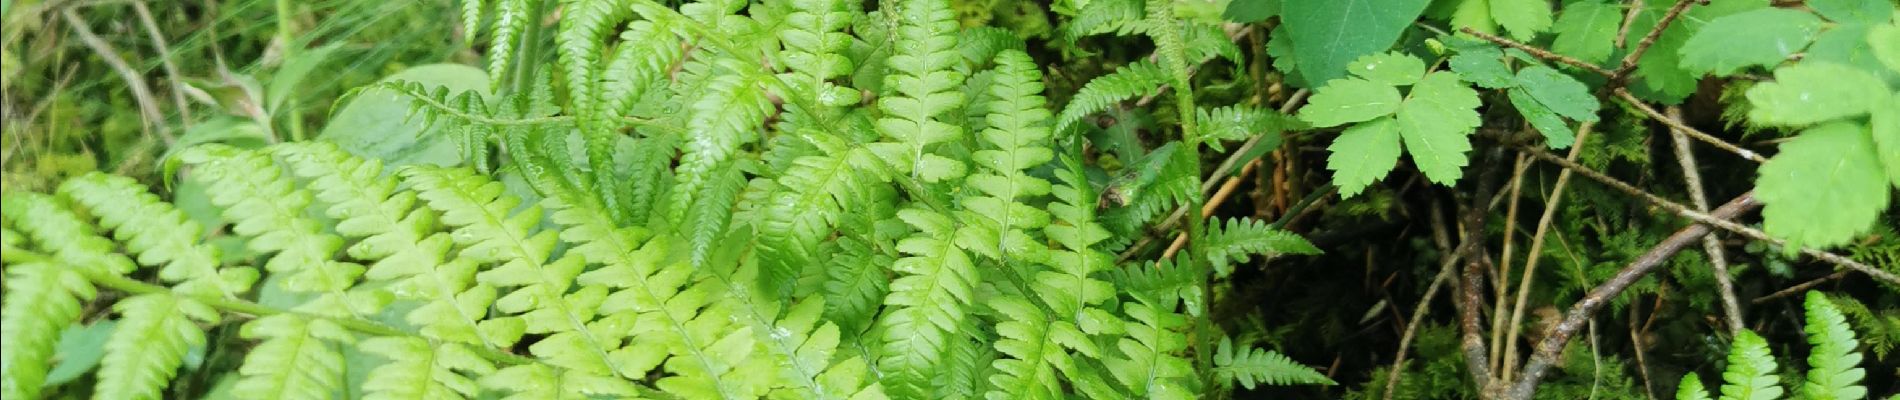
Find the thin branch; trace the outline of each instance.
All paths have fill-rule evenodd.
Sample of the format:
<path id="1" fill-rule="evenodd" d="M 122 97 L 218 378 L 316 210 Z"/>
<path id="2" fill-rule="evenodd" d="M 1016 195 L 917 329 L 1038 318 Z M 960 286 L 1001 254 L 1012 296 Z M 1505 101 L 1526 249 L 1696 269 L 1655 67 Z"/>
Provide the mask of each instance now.
<path id="1" fill-rule="evenodd" d="M 1426 318 L 1430 310 L 1429 306 L 1444 283 L 1448 281 L 1462 253 L 1447 250 L 1441 262 L 1440 268 L 1416 306 L 1402 334 L 1398 349 L 1388 373 L 1384 396 L 1384 400 L 1392 400 L 1402 376 L 1401 374 L 1408 350 L 1418 328 Z M 1442 247 L 1449 248 L 1445 225 L 1441 212 L 1434 207 L 1430 219 L 1433 225 L 1433 239 Z"/>
<path id="2" fill-rule="evenodd" d="M 1779 298 L 1788 296 L 1803 292 L 1832 280 L 1837 280 L 1846 276 L 1851 271 L 1841 270 L 1829 275 L 1789 287 L 1768 295 L 1763 296 L 1752 300 L 1750 304 L 1762 304 Z"/>
<path id="3" fill-rule="evenodd" d="M 1511 379 L 1518 359 L 1517 344 L 1532 285 L 1537 267 L 1540 261 L 1545 238 L 1559 209 L 1571 174 L 1569 170 L 1559 171 L 1557 179 L 1546 201 L 1526 254 L 1525 264 L 1510 319 L 1506 326 L 1509 331 L 1504 337 L 1504 362 L 1498 378 L 1507 381 Z M 1573 161 L 1580 156 L 1582 149 L 1587 146 L 1587 139 L 1593 130 L 1595 122 L 1581 122 L 1577 130 L 1576 140 L 1566 158 Z"/>
<path id="4" fill-rule="evenodd" d="M 192 117 L 189 104 L 184 97 L 180 74 L 175 63 L 172 58 L 172 52 L 160 31 L 151 13 L 143 0 L 139 0 L 130 2 L 154 47 L 158 51 L 162 67 L 166 72 L 171 89 L 170 94 L 181 117 L 181 124 L 188 129 L 192 126 Z"/>
<path id="5" fill-rule="evenodd" d="M 1631 94 L 1626 89 L 1616 89 L 1614 92 L 1617 97 L 1622 99 L 1652 119 L 1656 120 L 1674 130 L 1719 148 L 1736 154 L 1747 160 L 1758 162 L 1764 162 L 1765 158 L 1754 152 L 1740 147 L 1709 135 L 1685 124 L 1678 119 L 1667 117 Z"/>
<path id="6" fill-rule="evenodd" d="M 1671 257 L 1713 230 L 1709 224 L 1698 223 L 1680 229 L 1636 259 L 1605 282 L 1592 289 L 1567 312 L 1564 317 L 1538 345 L 1534 354 L 1523 371 L 1522 377 L 1503 393 L 1502 398 L 1513 400 L 1530 399 L 1543 375 L 1558 362 L 1562 350 L 1574 334 L 1589 321 L 1596 311 L 1626 289 L 1661 266 Z M 1713 212 L 1712 217 L 1727 220 L 1759 207 L 1760 203 L 1751 192 L 1737 197 Z"/>
<path id="7" fill-rule="evenodd" d="M 1712 225 L 1753 239 L 1777 245 L 1786 246 L 1784 241 L 1774 238 L 1759 230 L 1699 212 L 1682 205 L 1657 196 L 1593 170 L 1570 161 L 1562 159 L 1536 148 L 1526 148 L 1532 155 L 1576 172 L 1612 188 L 1643 199 L 1684 217 L 1706 224 Z M 1844 256 L 1803 246 L 1798 252 L 1818 259 L 1861 272 L 1879 280 L 1900 286 L 1900 277 L 1886 271 L 1869 266 Z"/>
<path id="8" fill-rule="evenodd" d="M 1507 206 L 1503 237 L 1504 242 L 1502 247 L 1495 288 L 1498 294 L 1493 308 L 1490 346 L 1493 371 L 1503 370 L 1504 329 L 1510 290 L 1509 276 L 1513 263 L 1515 239 L 1523 179 L 1531 163 L 1527 156 L 1520 153 L 1514 162 L 1515 168 L 1510 184 L 1510 199 Z"/>
<path id="9" fill-rule="evenodd" d="M 1702 239 L 1703 249 L 1708 256 L 1715 276 L 1720 298 L 1723 303 L 1724 313 L 1731 334 L 1736 334 L 1744 327 L 1741 307 L 1735 295 L 1724 250 L 1718 238 L 1710 234 Z M 1687 137 L 1680 130 L 1672 130 L 1672 143 L 1691 199 L 1696 211 L 1705 212 L 1709 210 L 1709 203 L 1706 197 L 1698 165 Z M 1671 106 L 1666 110 L 1670 119 L 1680 119 L 1680 108 Z"/>
<path id="10" fill-rule="evenodd" d="M 1645 6 L 1644 0 L 1633 0 L 1629 6 L 1629 10 L 1627 11 L 1614 43 L 1617 48 L 1622 48 L 1626 47 L 1627 37 L 1635 21 L 1637 16 L 1641 14 Z"/>
<path id="11" fill-rule="evenodd" d="M 1524 44 L 1513 40 L 1481 32 L 1466 26 L 1459 31 L 1500 45 L 1525 51 L 1535 57 L 1576 67 L 1607 77 L 1614 76 L 1614 72 L 1591 63 L 1567 56 L 1554 53 L 1544 49 Z"/>
<path id="12" fill-rule="evenodd" d="M 1619 68 L 1611 77 L 1611 87 L 1615 87 L 1620 89 L 1637 65 L 1638 60 L 1649 49 L 1672 22 L 1677 19 L 1691 4 L 1706 3 L 1708 0 L 1679 0 L 1676 4 L 1672 6 L 1657 24 L 1642 40 L 1639 44 L 1624 57 Z M 1635 15 L 1634 9 L 1631 15 Z M 1627 24 L 1624 29 L 1628 29 Z"/>
<path id="13" fill-rule="evenodd" d="M 1494 165 L 1501 159 L 1503 147 L 1495 147 L 1489 150 L 1484 160 L 1473 166 L 1480 170 L 1476 195 L 1472 197 L 1463 217 L 1463 243 L 1459 251 L 1466 265 L 1462 272 L 1458 308 L 1461 331 L 1461 346 L 1468 369 L 1478 387 L 1491 387 L 1491 371 L 1482 323 L 1484 274 L 1489 268 L 1484 252 L 1484 219 L 1490 212 L 1485 202 L 1492 197 L 1500 168 Z"/>
<path id="14" fill-rule="evenodd" d="M 121 58 L 113 47 L 94 33 L 86 23 L 70 7 L 60 11 L 64 20 L 73 30 L 83 43 L 105 62 L 124 80 L 132 94 L 148 127 L 154 130 L 169 147 L 176 141 L 170 132 L 157 108 L 154 96 L 139 72 L 135 70 Z"/>

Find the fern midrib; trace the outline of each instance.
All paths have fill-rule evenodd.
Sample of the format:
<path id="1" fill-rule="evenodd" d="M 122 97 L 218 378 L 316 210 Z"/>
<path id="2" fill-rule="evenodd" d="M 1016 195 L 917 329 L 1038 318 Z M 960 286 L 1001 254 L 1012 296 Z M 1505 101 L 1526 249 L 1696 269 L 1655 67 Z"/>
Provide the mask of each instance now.
<path id="1" fill-rule="evenodd" d="M 318 260 L 319 264 L 315 266 L 302 266 L 298 269 L 319 269 L 318 275 L 323 277 L 326 287 L 324 291 L 338 300 L 351 317 L 363 320 L 363 314 L 351 305 L 344 289 L 355 284 L 347 279 L 339 279 L 328 266 L 327 260 Z M 324 236 L 322 232 L 307 232 L 299 232 L 301 237 L 293 244 L 303 250 L 303 254 L 317 255 L 330 253 L 315 246 L 314 238 Z M 301 211 L 288 208 L 286 202 L 254 199 L 248 199 L 264 203 L 280 216 L 284 216 L 288 221 L 307 220 Z M 245 186 L 245 191 L 252 193 L 269 193 L 262 183 L 251 180 L 250 173 L 240 171 L 238 179 L 232 179 Z M 293 196 L 301 191 L 309 202 L 315 202 L 314 196 L 303 189 L 292 186 L 287 190 Z M 279 168 L 269 155 L 257 154 L 252 156 L 263 158 L 263 162 L 270 168 Z M 285 251 L 281 251 L 271 257 L 273 261 Z M 276 173 L 288 174 L 280 169 Z M 241 198 L 239 202 L 247 201 Z"/>
<path id="2" fill-rule="evenodd" d="M 684 321 L 678 316 L 674 315 L 667 306 L 656 307 L 658 313 L 662 315 L 680 338 L 682 342 L 708 374 L 706 378 L 710 380 L 722 399 L 736 399 L 740 397 L 728 392 L 722 377 L 713 366 L 716 365 L 694 338 L 690 331 L 684 326 Z M 609 226 L 599 231 L 608 233 L 604 239 L 596 242 L 609 245 L 615 254 L 620 255 L 622 265 L 637 265 L 637 260 L 631 258 L 636 249 L 629 243 L 624 242 L 625 238 L 615 233 L 619 231 Z M 654 299 L 662 298 L 655 292 L 647 274 L 641 273 L 630 274 L 638 282 L 637 289 L 649 298 Z M 590 216 L 590 222 L 608 221 L 595 216 Z"/>
<path id="3" fill-rule="evenodd" d="M 548 280 L 545 271 L 544 257 L 535 257 L 524 238 L 520 236 L 523 232 L 517 232 L 505 224 L 505 216 L 499 215 L 489 207 L 489 202 L 472 202 L 478 204 L 484 229 L 502 232 L 501 237 L 507 240 L 516 254 L 515 259 L 530 263 L 536 274 L 539 284 L 535 286 L 550 298 L 559 312 L 582 337 L 600 360 L 605 365 L 617 376 L 624 376 L 617 366 L 608 356 L 607 352 L 584 323 L 580 321 L 568 307 L 568 303 L 561 293 L 549 293 L 556 283 Z M 475 193 L 469 192 L 465 185 L 451 184 L 444 189 L 453 191 L 457 196 L 466 199 L 478 199 Z"/>
<path id="4" fill-rule="evenodd" d="M 762 336 L 770 339 L 771 347 L 795 369 L 802 385 L 810 399 L 834 399 L 821 391 L 821 385 L 816 378 L 821 372 L 806 365 L 797 353 L 798 345 L 785 342 L 789 335 L 784 338 L 769 332 L 758 332 L 755 337 Z M 763 328 L 770 329 L 777 328 L 771 319 L 759 313 L 759 305 L 752 302 L 749 293 L 743 285 L 736 284 L 723 274 L 709 274 L 726 286 L 731 299 L 741 303 L 746 315 L 751 319 L 755 329 Z"/>

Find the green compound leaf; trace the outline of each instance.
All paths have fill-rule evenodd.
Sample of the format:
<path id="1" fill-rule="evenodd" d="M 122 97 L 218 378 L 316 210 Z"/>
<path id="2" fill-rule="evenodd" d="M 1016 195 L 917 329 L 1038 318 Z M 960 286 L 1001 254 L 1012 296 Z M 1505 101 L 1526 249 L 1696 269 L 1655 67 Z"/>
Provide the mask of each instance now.
<path id="1" fill-rule="evenodd" d="M 1775 81 L 1758 84 L 1748 90 L 1746 95 L 1753 107 L 1749 113 L 1750 120 L 1760 124 L 1798 127 L 1844 117 L 1849 117 L 1866 113 L 1890 95 L 1883 81 L 1861 70 L 1827 62 L 1804 62 L 1775 70 Z"/>
<path id="2" fill-rule="evenodd" d="M 1294 1 L 1284 3 L 1282 13 L 1291 41 L 1297 67 L 1307 82 L 1328 82 L 1346 75 L 1345 67 L 1352 61 L 1364 55 L 1386 50 L 1413 21 L 1417 19 L 1429 2 L 1425 0 L 1367 0 L 1363 1 Z"/>
<path id="3" fill-rule="evenodd" d="M 1900 94 L 1889 98 L 1885 105 L 1875 109 L 1870 120 L 1872 137 L 1875 151 L 1879 155 L 1888 179 L 1896 188 L 1900 188 Z"/>
<path id="4" fill-rule="evenodd" d="M 1464 79 L 1485 88 L 1494 89 L 1508 88 L 1515 84 L 1511 70 L 1502 61 L 1504 54 L 1497 47 L 1486 45 L 1461 48 L 1449 61 L 1452 70 L 1457 73 Z"/>
<path id="5" fill-rule="evenodd" d="M 1348 66 L 1348 70 L 1353 74 L 1373 82 L 1387 85 L 1398 86 L 1410 85 L 1416 83 L 1425 73 L 1426 66 L 1422 60 L 1399 52 L 1390 52 L 1367 55 L 1356 60 Z"/>
<path id="6" fill-rule="evenodd" d="M 1222 18 L 1232 22 L 1247 23 L 1259 22 L 1280 14 L 1282 6 L 1282 0 L 1232 0 L 1222 14 Z"/>
<path id="7" fill-rule="evenodd" d="M 1552 51 L 1594 63 L 1602 63 L 1608 60 L 1614 50 L 1614 41 L 1623 16 L 1623 11 L 1620 7 L 1597 0 L 1585 0 L 1568 4 L 1557 19 L 1554 30 L 1556 36 L 1551 46 Z"/>
<path id="8" fill-rule="evenodd" d="M 1413 88 L 1397 115 L 1397 120 L 1405 147 L 1419 169 L 1433 182 L 1448 185 L 1455 183 L 1461 176 L 1461 170 L 1468 162 L 1466 154 L 1471 148 L 1467 135 L 1482 122 L 1475 110 L 1480 104 L 1476 91 L 1460 83 L 1458 75 L 1448 72 L 1437 72 L 1428 75 Z"/>
<path id="9" fill-rule="evenodd" d="M 1680 50 L 1682 68 L 1690 72 L 1700 74 L 1712 73 L 1719 76 L 1726 76 L 1748 66 L 1771 66 L 1779 63 L 1806 46 L 1814 37 L 1822 23 L 1821 19 L 1808 12 L 1777 8 L 1766 8 L 1725 16 L 1711 21 L 1687 41 Z"/>
<path id="10" fill-rule="evenodd" d="M 1867 41 L 1877 59 L 1889 69 L 1896 72 L 1900 72 L 1900 25 L 1882 25 L 1873 27 L 1869 31 Z"/>
<path id="11" fill-rule="evenodd" d="M 1527 121 L 1545 137 L 1548 145 L 1552 148 L 1561 149 L 1566 148 L 1573 144 L 1575 139 L 1574 134 L 1565 121 L 1549 108 L 1538 102 L 1526 91 L 1515 87 L 1508 92 L 1508 96 L 1511 103 Z"/>
<path id="12" fill-rule="evenodd" d="M 1300 112 L 1300 118 L 1317 127 L 1329 127 L 1349 123 L 1365 121 L 1391 114 L 1398 110 L 1401 100 L 1398 90 L 1392 86 L 1355 78 L 1333 79 L 1314 94 Z"/>
<path id="13" fill-rule="evenodd" d="M 1878 215 L 1888 204 L 1889 190 L 1866 127 L 1854 122 L 1836 121 L 1809 129 L 1780 146 L 1781 152 L 1761 166 L 1757 183 L 1757 193 L 1763 203 L 1764 228 L 1770 235 L 1787 240 L 1789 251 L 1802 247 L 1823 247 L 1847 243 L 1872 227 Z"/>
<path id="14" fill-rule="evenodd" d="M 1518 71 L 1515 79 L 1517 87 L 1557 114 L 1574 120 L 1585 121 L 1595 121 L 1600 106 L 1596 97 L 1590 94 L 1589 88 L 1575 78 L 1549 67 L 1541 66 L 1530 66 Z"/>
<path id="15" fill-rule="evenodd" d="M 1492 18 L 1509 33 L 1511 37 L 1520 41 L 1528 41 L 1535 38 L 1537 34 L 1549 29 L 1553 21 L 1550 2 L 1545 0 L 1490 0 Z"/>
<path id="16" fill-rule="evenodd" d="M 1342 198 L 1349 198 L 1361 192 L 1364 188 L 1388 174 L 1396 165 L 1400 152 L 1398 125 L 1394 118 L 1388 117 L 1359 124 L 1345 130 L 1328 148 L 1329 153 L 1327 168 L 1333 171 L 1333 183 L 1340 188 Z"/>
<path id="17" fill-rule="evenodd" d="M 1893 13 L 1893 4 L 1888 0 L 1807 0 L 1805 4 L 1830 21 L 1841 24 L 1877 24 L 1887 22 Z"/>

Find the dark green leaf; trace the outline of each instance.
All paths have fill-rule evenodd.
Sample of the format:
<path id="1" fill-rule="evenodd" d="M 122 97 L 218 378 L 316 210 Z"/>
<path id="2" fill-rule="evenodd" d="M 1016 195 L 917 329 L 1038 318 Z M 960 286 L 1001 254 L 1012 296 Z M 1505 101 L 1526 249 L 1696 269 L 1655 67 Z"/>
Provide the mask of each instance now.
<path id="1" fill-rule="evenodd" d="M 1283 10 L 1285 22 L 1291 37 L 1296 62 L 1308 83 L 1325 82 L 1344 76 L 1346 65 L 1359 57 L 1388 49 L 1399 36 L 1420 14 L 1429 1 L 1422 0 L 1365 0 L 1361 1 L 1297 1 L 1285 4 Z"/>

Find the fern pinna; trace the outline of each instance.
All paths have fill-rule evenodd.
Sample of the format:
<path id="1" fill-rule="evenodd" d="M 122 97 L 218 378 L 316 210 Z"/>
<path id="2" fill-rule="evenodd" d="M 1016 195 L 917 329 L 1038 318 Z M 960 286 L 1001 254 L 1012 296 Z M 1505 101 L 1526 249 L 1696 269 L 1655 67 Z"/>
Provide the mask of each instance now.
<path id="1" fill-rule="evenodd" d="M 488 64 L 496 91 L 455 93 L 403 81 L 369 87 L 411 97 L 416 117 L 440 127 L 461 150 L 460 166 L 387 165 L 321 141 L 248 148 L 211 144 L 182 149 L 175 159 L 207 196 L 213 215 L 176 207 L 129 178 L 95 174 L 74 178 L 52 194 L 8 191 L 5 198 L 5 396 L 35 399 L 41 392 L 61 330 L 78 323 L 86 307 L 111 307 L 118 319 L 92 392 L 98 398 L 155 398 L 190 395 L 172 381 L 204 366 L 187 355 L 224 342 L 246 342 L 227 393 L 243 398 L 763 398 L 806 399 L 953 398 L 1200 398 L 1266 384 L 1331 384 L 1325 376 L 1273 352 L 1234 339 L 1208 320 L 1208 285 L 1253 256 L 1317 252 L 1301 238 L 1253 219 L 1192 227 L 1194 250 L 1161 259 L 1118 260 L 1128 238 L 1174 207 L 1198 203 L 1198 146 L 1276 134 L 1292 119 L 1246 105 L 1192 107 L 1186 73 L 1232 49 L 1212 25 L 1157 14 L 1124 28 L 1154 34 L 1171 52 L 1162 62 L 1140 62 L 1094 81 L 1058 112 L 1045 95 L 1043 70 L 1018 39 L 999 29 L 961 29 L 947 0 L 900 1 L 867 12 L 860 3 L 826 0 L 692 2 L 673 8 L 645 0 L 499 0 L 466 2 L 464 18 L 491 42 Z M 1086 134 L 1092 115 L 1171 88 L 1182 97 L 1177 117 L 1195 120 L 1151 155 L 1135 178 L 1105 181 Z M 1108 191 L 1139 194 L 1133 204 L 1103 204 Z M 558 9 L 559 24 L 536 23 Z"/>

